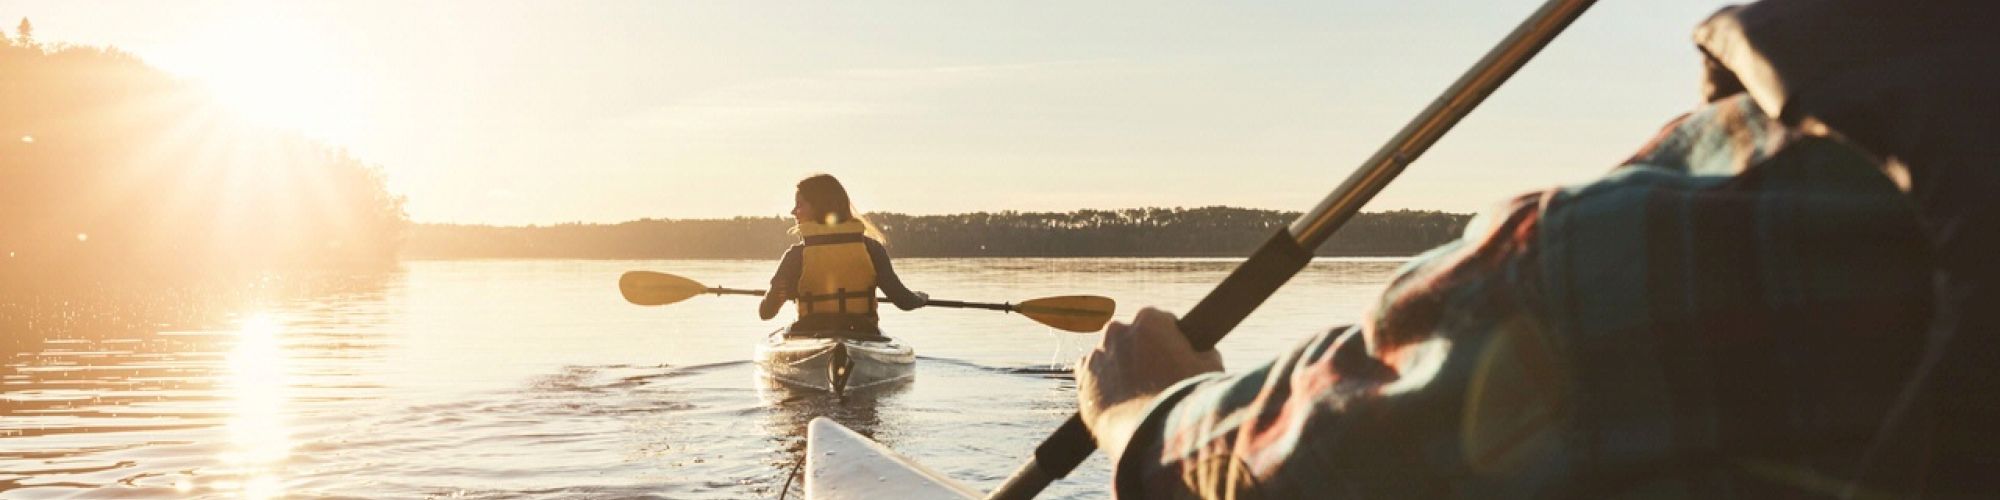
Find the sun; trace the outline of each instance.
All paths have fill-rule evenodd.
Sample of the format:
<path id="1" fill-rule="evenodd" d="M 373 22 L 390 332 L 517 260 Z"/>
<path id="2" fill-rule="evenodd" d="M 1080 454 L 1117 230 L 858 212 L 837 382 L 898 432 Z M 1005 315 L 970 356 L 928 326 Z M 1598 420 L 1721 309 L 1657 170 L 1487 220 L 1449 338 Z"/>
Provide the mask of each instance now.
<path id="1" fill-rule="evenodd" d="M 321 140 L 340 141 L 361 125 L 360 109 L 363 88 L 347 63 L 351 55 L 336 50 L 323 38 L 327 27 L 315 26 L 290 13 L 248 6 L 214 18 L 208 29 L 190 39 L 159 61 L 163 67 L 206 88 L 211 98 L 228 113 L 255 125 L 296 131 Z"/>
<path id="2" fill-rule="evenodd" d="M 298 61 L 288 61 L 283 55 L 269 54 L 234 58 L 228 64 L 201 78 L 202 83 L 210 90 L 212 97 L 232 114 L 259 125 L 296 130 L 311 135 L 326 138 L 352 125 L 351 108 L 340 105 L 345 101 L 351 101 L 349 93 L 354 91 L 353 87 L 343 86 L 328 78 L 316 77 Z"/>

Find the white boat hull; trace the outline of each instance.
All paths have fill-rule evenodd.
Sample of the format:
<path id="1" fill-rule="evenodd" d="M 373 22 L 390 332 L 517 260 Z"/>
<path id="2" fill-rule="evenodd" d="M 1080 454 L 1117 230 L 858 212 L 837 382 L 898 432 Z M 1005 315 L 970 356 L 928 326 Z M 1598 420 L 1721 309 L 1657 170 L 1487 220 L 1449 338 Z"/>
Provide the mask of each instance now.
<path id="1" fill-rule="evenodd" d="M 837 393 L 871 388 L 911 379 L 915 372 L 915 355 L 912 348 L 892 338 L 884 340 L 855 340 L 847 339 L 786 337 L 782 330 L 771 335 L 757 347 L 753 358 L 763 376 L 792 387 Z"/>
<path id="2" fill-rule="evenodd" d="M 809 425 L 805 480 L 806 499 L 811 500 L 884 499 L 975 499 L 983 496 L 941 474 L 898 455 L 891 450 L 822 416 L 813 420 Z"/>

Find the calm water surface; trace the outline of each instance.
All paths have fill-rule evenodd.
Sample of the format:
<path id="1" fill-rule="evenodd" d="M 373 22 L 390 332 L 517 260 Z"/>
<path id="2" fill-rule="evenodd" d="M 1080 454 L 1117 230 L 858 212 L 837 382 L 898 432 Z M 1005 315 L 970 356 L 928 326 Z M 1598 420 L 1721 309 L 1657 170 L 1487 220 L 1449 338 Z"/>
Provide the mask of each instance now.
<path id="1" fill-rule="evenodd" d="M 624 498 L 770 498 L 799 492 L 794 470 L 802 455 L 805 423 L 819 415 L 833 418 L 982 490 L 997 484 L 1074 405 L 1074 384 L 1065 369 L 1096 337 L 1050 330 L 1018 316 L 967 310 L 884 311 L 883 328 L 915 346 L 921 358 L 914 382 L 843 399 L 767 387 L 746 361 L 753 341 L 780 324 L 756 320 L 754 298 L 704 297 L 653 309 L 625 304 L 614 287 L 619 273 L 633 268 L 669 272 L 721 286 L 763 288 L 774 265 L 767 261 L 411 261 L 395 272 L 300 284 L 297 279 L 225 289 L 103 292 L 98 300 L 42 295 L 0 300 L 0 391 L 0 497 L 9 498 Z M 1146 303 L 1183 311 L 1223 277 L 1236 261 L 1191 259 L 903 259 L 896 262 L 905 282 L 940 299 L 1005 301 L 1081 292 L 1113 296 L 1124 318 Z M 1320 259 L 1220 345 L 1231 368 L 1247 367 L 1321 329 L 1355 319 L 1401 261 Z M 1109 465 L 1101 453 L 1044 495 L 1048 498 L 1104 498 Z"/>

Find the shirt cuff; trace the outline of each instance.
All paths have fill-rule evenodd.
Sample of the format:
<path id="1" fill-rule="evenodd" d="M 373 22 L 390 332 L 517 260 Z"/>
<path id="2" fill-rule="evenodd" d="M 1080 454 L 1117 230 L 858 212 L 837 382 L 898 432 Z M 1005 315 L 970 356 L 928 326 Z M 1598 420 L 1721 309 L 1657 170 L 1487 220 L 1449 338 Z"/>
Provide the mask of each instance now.
<path id="1" fill-rule="evenodd" d="M 1206 382 L 1226 378 L 1229 374 L 1222 372 L 1213 372 L 1190 377 L 1174 384 L 1161 391 L 1144 411 L 1141 423 L 1136 427 L 1120 457 L 1115 457 L 1113 478 L 1114 498 L 1148 498 L 1144 489 L 1147 478 L 1161 472 L 1168 421 L 1179 404 Z"/>

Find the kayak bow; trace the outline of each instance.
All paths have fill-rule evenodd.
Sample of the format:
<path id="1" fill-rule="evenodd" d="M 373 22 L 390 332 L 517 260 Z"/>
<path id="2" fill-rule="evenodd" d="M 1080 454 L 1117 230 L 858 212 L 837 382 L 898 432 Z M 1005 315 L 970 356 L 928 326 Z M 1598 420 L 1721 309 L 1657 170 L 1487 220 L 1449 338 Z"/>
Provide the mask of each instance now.
<path id="1" fill-rule="evenodd" d="M 811 421 L 808 432 L 805 484 L 807 500 L 890 499 L 969 499 L 980 498 L 977 492 L 953 481 L 942 474 L 926 468 L 825 417 L 818 417 Z"/>

